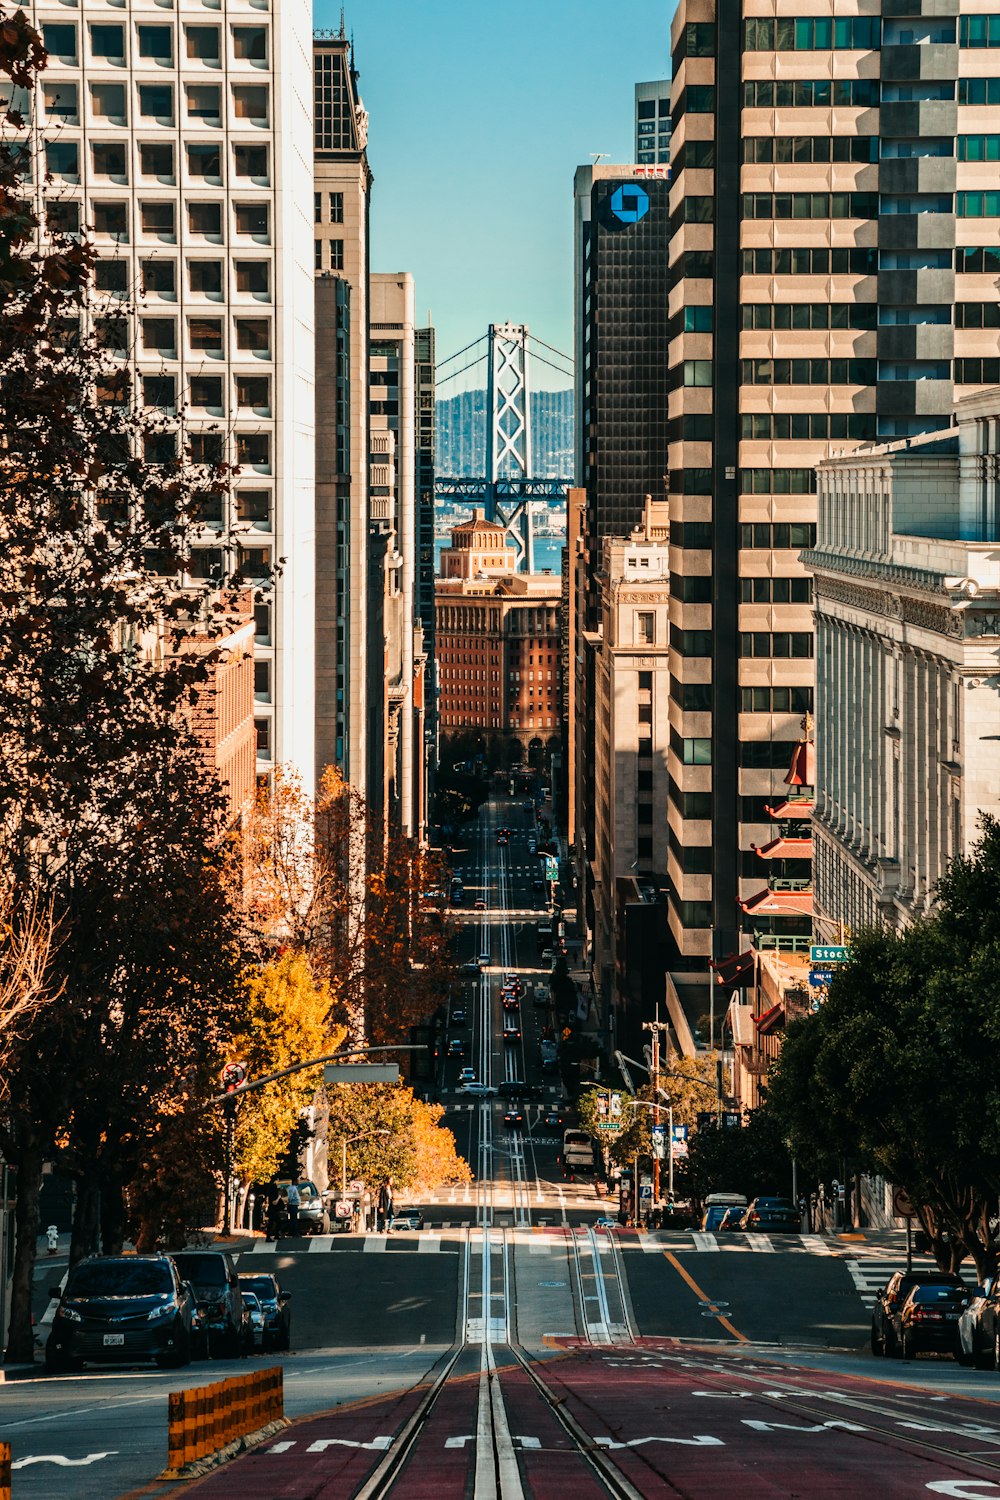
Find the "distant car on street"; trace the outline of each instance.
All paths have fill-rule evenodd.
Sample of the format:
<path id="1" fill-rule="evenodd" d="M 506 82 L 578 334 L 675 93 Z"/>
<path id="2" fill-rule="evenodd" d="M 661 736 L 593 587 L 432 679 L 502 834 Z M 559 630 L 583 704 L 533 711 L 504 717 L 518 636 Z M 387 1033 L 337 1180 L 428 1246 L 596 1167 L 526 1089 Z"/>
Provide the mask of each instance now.
<path id="1" fill-rule="evenodd" d="M 459 1086 L 475 1082 L 476 1078 L 475 1070 L 470 1066 L 466 1066 L 461 1069 L 459 1076 Z"/>
<path id="2" fill-rule="evenodd" d="M 885 1286 L 877 1291 L 872 1313 L 871 1336 L 871 1348 L 873 1353 L 889 1357 L 898 1357 L 898 1316 L 911 1291 L 919 1285 L 949 1286 L 964 1294 L 967 1290 L 963 1281 L 957 1274 L 923 1269 L 908 1272 L 901 1270 L 894 1273 Z"/>
<path id="3" fill-rule="evenodd" d="M 465 1043 L 463 1039 L 458 1037 L 452 1037 L 448 1043 L 448 1057 L 461 1057 L 465 1055 Z"/>
<path id="4" fill-rule="evenodd" d="M 291 1315 L 288 1305 L 290 1294 L 282 1291 L 276 1277 L 271 1274 L 252 1272 L 238 1275 L 241 1293 L 254 1293 L 263 1309 L 264 1321 L 264 1335 L 262 1347 L 288 1351 L 290 1347 Z"/>
<path id="5" fill-rule="evenodd" d="M 595 1228 L 612 1230 L 616 1228 L 616 1220 L 607 1215 L 602 1215 L 597 1218 L 594 1226 Z"/>
<path id="6" fill-rule="evenodd" d="M 564 1111 L 559 1108 L 553 1107 L 546 1111 L 544 1117 L 544 1123 L 547 1129 L 563 1130 L 566 1122 L 566 1117 Z"/>
<path id="7" fill-rule="evenodd" d="M 480 972 L 480 962 L 476 959 L 472 959 L 463 963 L 463 972 L 473 975 L 478 975 Z"/>
<path id="8" fill-rule="evenodd" d="M 549 1001 L 549 991 L 547 986 L 541 983 L 536 983 L 533 988 L 533 1005 L 540 1008 L 548 1005 Z"/>
<path id="9" fill-rule="evenodd" d="M 479 911 L 483 911 L 487 910 L 487 902 L 481 898 L 477 898 L 474 904 L 474 910 Z"/>
<path id="10" fill-rule="evenodd" d="M 775 1232 L 798 1232 L 801 1227 L 801 1212 L 790 1200 L 777 1197 L 761 1196 L 753 1200 L 743 1214 L 740 1227 L 746 1232 L 770 1233 Z"/>
<path id="11" fill-rule="evenodd" d="M 479 961 L 480 965 L 490 965 L 492 958 L 491 950 L 485 949 L 479 953 Z"/>
<path id="12" fill-rule="evenodd" d="M 520 1128 L 524 1123 L 524 1116 L 521 1107 L 515 1104 L 510 1104 L 506 1109 L 504 1115 L 504 1124 L 507 1126 Z"/>
<path id="13" fill-rule="evenodd" d="M 726 1209 L 718 1223 L 717 1228 L 718 1233 L 732 1232 L 740 1230 L 744 1211 L 738 1207 L 731 1207 Z"/>
<path id="14" fill-rule="evenodd" d="M 479 1097 L 492 1097 L 496 1096 L 498 1091 L 496 1086 L 487 1084 L 472 1080 L 461 1085 L 461 1090 L 466 1094 Z"/>
<path id="15" fill-rule="evenodd" d="M 740 1218 L 747 1207 L 747 1198 L 742 1194 L 719 1192 L 708 1195 L 704 1201 L 704 1213 L 701 1225 L 703 1231 L 710 1232 L 718 1228 L 721 1221 L 730 1208 L 738 1208 Z"/>
<path id="16" fill-rule="evenodd" d="M 414 1208 L 403 1208 L 393 1213 L 389 1226 L 391 1230 L 418 1231 L 424 1227 L 424 1216 L 421 1210 Z"/>
<path id="17" fill-rule="evenodd" d="M 255 1350 L 263 1350 L 265 1334 L 265 1317 L 263 1308 L 255 1293 L 244 1290 L 241 1293 L 244 1306 L 247 1312 L 250 1332 L 247 1344 Z"/>
<path id="18" fill-rule="evenodd" d="M 466 1023 L 466 1016 L 465 1009 L 461 1006 L 452 1008 L 451 1015 L 451 1024 L 454 1026 L 464 1026 Z"/>

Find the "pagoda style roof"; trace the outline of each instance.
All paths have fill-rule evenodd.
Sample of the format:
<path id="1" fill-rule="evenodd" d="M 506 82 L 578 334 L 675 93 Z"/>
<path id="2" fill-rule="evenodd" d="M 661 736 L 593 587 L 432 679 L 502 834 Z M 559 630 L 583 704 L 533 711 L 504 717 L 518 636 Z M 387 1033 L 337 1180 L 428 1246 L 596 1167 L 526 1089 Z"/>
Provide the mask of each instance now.
<path id="1" fill-rule="evenodd" d="M 786 891 L 766 889 L 738 904 L 747 915 L 758 916 L 803 915 L 811 916 L 813 912 L 813 894 L 811 889 Z"/>
<path id="2" fill-rule="evenodd" d="M 766 859 L 799 858 L 811 858 L 813 850 L 812 837 L 790 837 L 781 835 L 761 846 L 751 845 L 759 857 Z"/>

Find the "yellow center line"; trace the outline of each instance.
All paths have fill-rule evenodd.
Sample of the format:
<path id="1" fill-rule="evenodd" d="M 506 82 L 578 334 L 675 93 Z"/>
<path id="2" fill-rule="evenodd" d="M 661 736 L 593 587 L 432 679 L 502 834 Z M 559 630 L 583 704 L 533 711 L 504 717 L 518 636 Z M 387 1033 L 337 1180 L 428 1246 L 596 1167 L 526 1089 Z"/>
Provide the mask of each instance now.
<path id="1" fill-rule="evenodd" d="M 706 1294 L 672 1252 L 664 1251 L 664 1257 L 670 1263 L 699 1299 L 706 1303 L 712 1313 L 726 1330 L 739 1342 L 749 1342 L 748 1338 L 735 1328 L 728 1318 L 718 1311 L 714 1300 Z"/>

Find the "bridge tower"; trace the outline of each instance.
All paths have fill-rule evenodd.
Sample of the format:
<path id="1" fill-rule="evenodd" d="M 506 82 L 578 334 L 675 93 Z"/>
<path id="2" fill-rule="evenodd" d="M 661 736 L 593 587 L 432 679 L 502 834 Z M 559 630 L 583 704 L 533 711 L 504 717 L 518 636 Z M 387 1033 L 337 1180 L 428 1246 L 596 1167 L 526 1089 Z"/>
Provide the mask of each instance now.
<path id="1" fill-rule="evenodd" d="M 534 571 L 532 508 L 518 492 L 518 482 L 529 481 L 532 475 L 531 414 L 529 391 L 528 329 L 526 325 L 509 323 L 490 324 L 488 329 L 486 439 L 486 516 L 488 520 L 503 524 L 517 547 L 520 565 L 529 573 Z M 502 505 L 498 499 L 497 486 L 499 480 L 514 481 L 513 505 Z"/>

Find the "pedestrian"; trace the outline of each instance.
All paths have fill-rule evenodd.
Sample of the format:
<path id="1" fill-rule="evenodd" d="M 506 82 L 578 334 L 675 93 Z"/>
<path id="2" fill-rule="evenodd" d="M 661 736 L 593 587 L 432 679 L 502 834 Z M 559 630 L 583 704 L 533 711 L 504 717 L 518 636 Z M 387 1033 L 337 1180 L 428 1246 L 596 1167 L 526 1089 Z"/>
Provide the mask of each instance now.
<path id="1" fill-rule="evenodd" d="M 298 1237 L 298 1217 L 301 1198 L 299 1190 L 295 1182 L 291 1182 L 288 1188 L 286 1197 L 289 1223 L 289 1237 Z"/>

